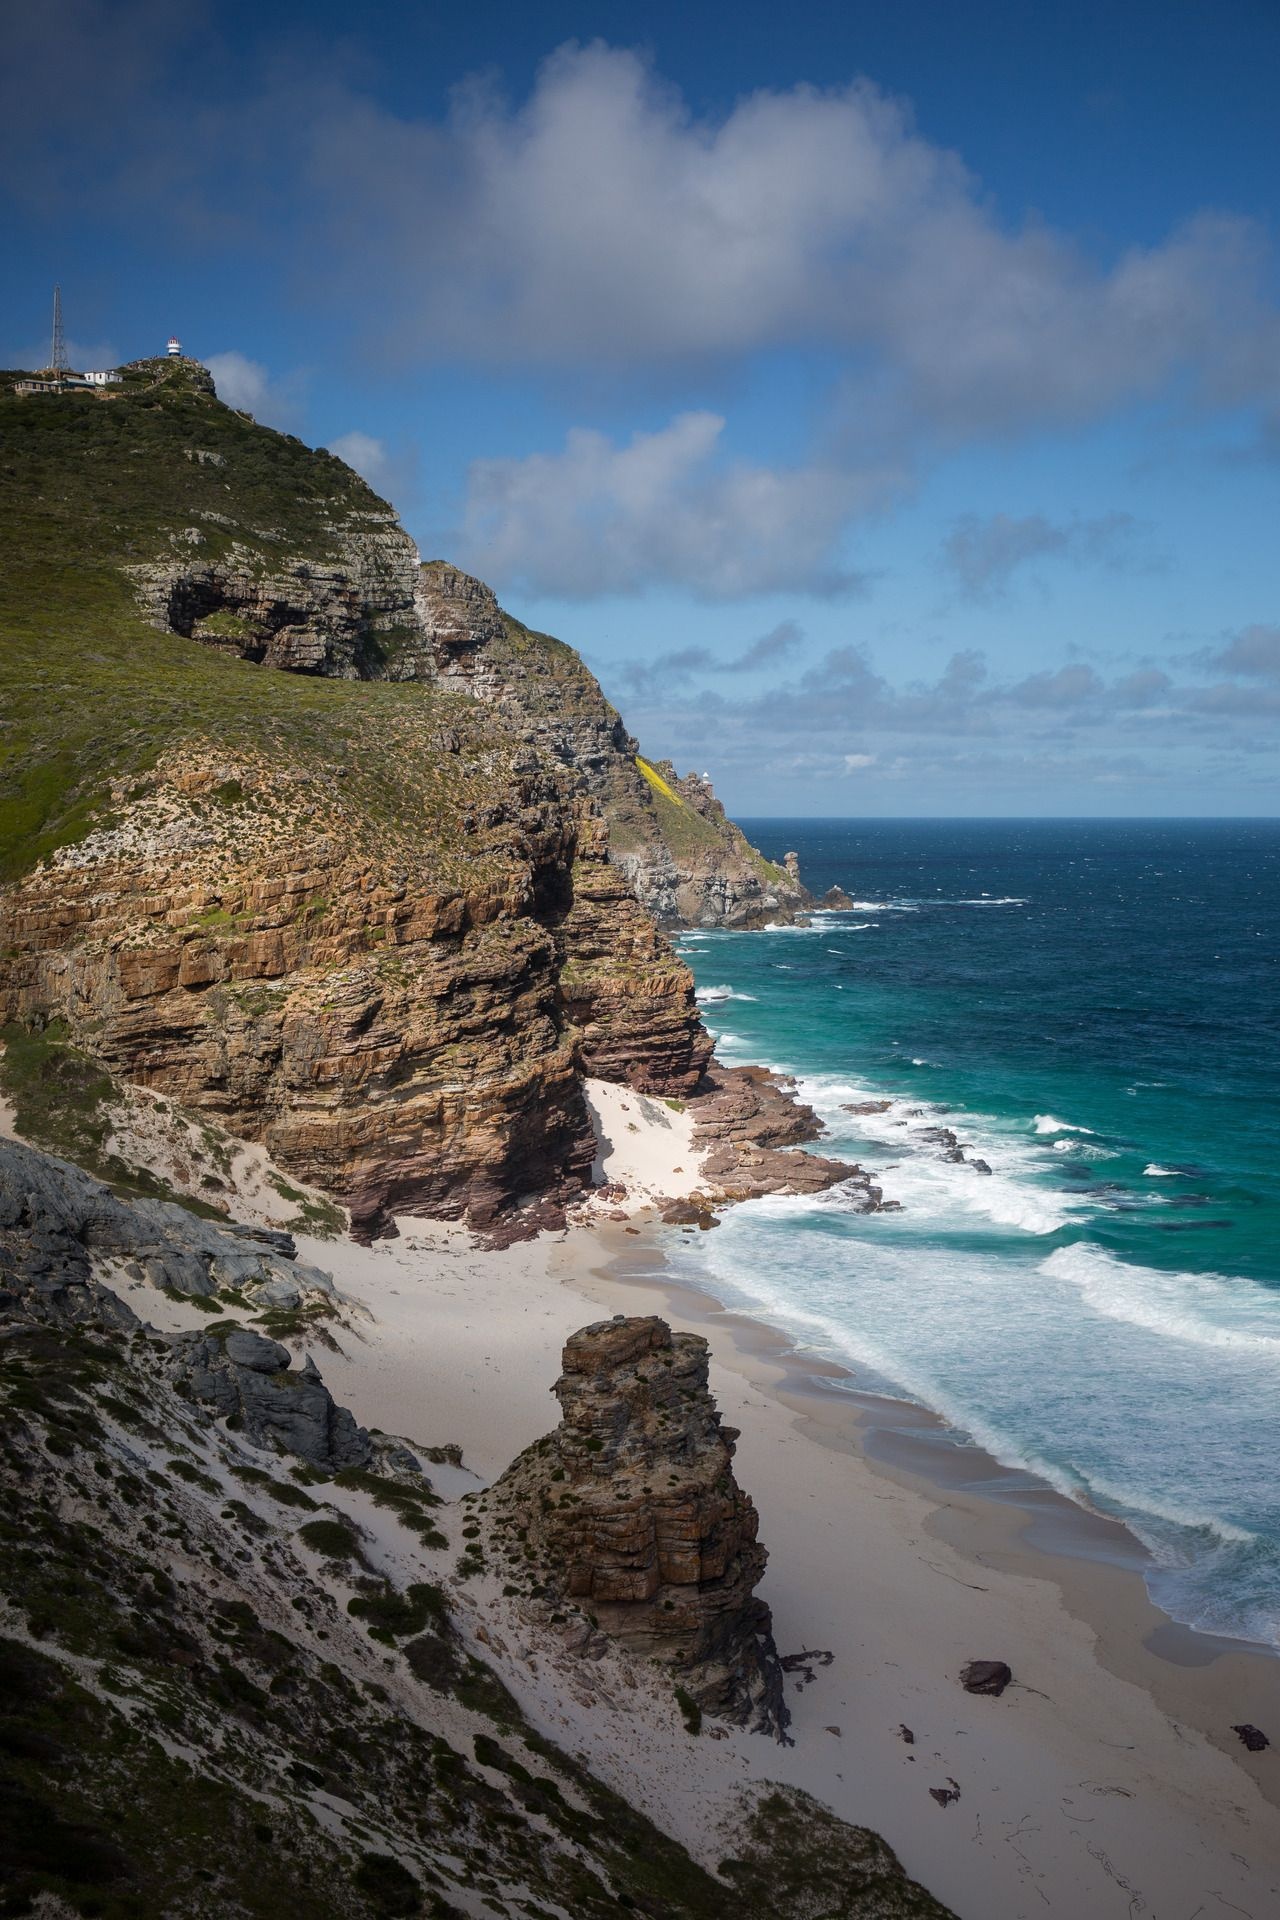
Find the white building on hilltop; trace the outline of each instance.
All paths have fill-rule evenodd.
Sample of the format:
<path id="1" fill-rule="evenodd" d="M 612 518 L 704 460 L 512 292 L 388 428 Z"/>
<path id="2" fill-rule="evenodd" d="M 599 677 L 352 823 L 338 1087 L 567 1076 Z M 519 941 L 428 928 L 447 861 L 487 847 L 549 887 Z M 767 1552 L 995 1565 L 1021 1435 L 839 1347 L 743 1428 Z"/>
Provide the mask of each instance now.
<path id="1" fill-rule="evenodd" d="M 175 336 L 170 336 L 167 345 L 167 354 L 171 357 L 180 357 L 182 350 L 180 340 Z"/>

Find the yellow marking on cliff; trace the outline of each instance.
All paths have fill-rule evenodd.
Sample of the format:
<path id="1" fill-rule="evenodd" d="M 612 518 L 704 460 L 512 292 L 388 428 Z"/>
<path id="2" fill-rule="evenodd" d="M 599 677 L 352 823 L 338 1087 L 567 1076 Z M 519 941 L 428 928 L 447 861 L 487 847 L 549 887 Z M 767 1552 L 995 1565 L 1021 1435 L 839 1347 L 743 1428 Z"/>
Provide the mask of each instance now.
<path id="1" fill-rule="evenodd" d="M 636 764 L 643 776 L 652 787 L 674 804 L 682 807 L 686 805 L 682 798 L 653 767 L 643 757 L 636 755 Z"/>

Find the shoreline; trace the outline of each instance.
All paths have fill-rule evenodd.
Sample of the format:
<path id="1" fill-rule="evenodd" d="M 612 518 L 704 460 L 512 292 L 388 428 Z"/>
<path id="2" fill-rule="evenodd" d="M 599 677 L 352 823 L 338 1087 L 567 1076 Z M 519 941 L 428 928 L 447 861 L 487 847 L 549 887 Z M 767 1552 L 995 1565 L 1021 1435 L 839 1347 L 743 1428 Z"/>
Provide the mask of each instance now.
<path id="1" fill-rule="evenodd" d="M 741 1796 L 779 1782 L 809 1792 L 844 1820 L 882 1835 L 914 1877 L 963 1920 L 1028 1920 L 1047 1909 L 1070 1920 L 1186 1920 L 1280 1912 L 1280 1820 L 1269 1784 L 1280 1750 L 1246 1755 L 1229 1729 L 1236 1718 L 1280 1728 L 1280 1702 L 1265 1704 L 1257 1676 L 1280 1676 L 1276 1661 L 1230 1653 L 1199 1667 L 1178 1665 L 1141 1648 L 1142 1634 L 1159 1621 L 1135 1568 L 1029 1548 L 1018 1508 L 967 1489 L 945 1490 L 867 1452 L 863 1427 L 888 1411 L 835 1388 L 831 1363 L 804 1358 L 782 1334 L 681 1288 L 665 1270 L 651 1211 L 639 1211 L 632 1226 L 600 1218 L 502 1250 L 478 1247 L 459 1231 L 401 1216 L 401 1238 L 373 1245 L 299 1240 L 301 1256 L 331 1270 L 347 1308 L 334 1346 L 314 1348 L 326 1385 L 360 1422 L 421 1445 L 461 1444 L 464 1468 L 430 1470 L 448 1505 L 497 1476 L 557 1421 L 552 1391 L 568 1334 L 609 1312 L 654 1312 L 712 1339 L 711 1387 L 726 1424 L 737 1429 L 736 1477 L 755 1502 L 769 1562 L 761 1587 L 781 1653 L 818 1650 L 811 1666 L 786 1675 L 793 1744 L 784 1746 L 721 1723 L 691 1742 L 658 1667 L 635 1668 L 620 1651 L 581 1668 L 541 1620 L 500 1595 L 498 1577 L 458 1588 L 459 1619 L 546 1736 L 586 1758 L 606 1782 L 713 1866 Z M 968 1659 L 1005 1659 L 1015 1678 L 999 1700 L 965 1694 L 958 1677 Z M 204 1316 L 139 1284 L 121 1291 L 159 1320 L 200 1324 Z"/>
<path id="2" fill-rule="evenodd" d="M 346 1310 L 314 1352 L 330 1392 L 364 1424 L 422 1445 L 461 1444 L 464 1468 L 431 1470 L 450 1512 L 556 1424 L 553 1390 L 567 1336 L 605 1314 L 655 1312 L 711 1340 L 711 1388 L 725 1423 L 737 1430 L 736 1477 L 755 1503 L 769 1562 L 760 1587 L 782 1655 L 811 1650 L 785 1677 L 793 1743 L 784 1746 L 719 1723 L 692 1741 L 671 1703 L 668 1678 L 616 1649 L 582 1666 L 539 1615 L 506 1596 L 497 1574 L 454 1586 L 462 1631 L 497 1669 L 544 1735 L 587 1759 L 605 1781 L 714 1867 L 742 1796 L 780 1783 L 809 1792 L 841 1818 L 883 1836 L 909 1872 L 962 1920 L 1026 1920 L 1047 1910 L 1068 1920 L 1195 1920 L 1280 1913 L 1280 1748 L 1248 1754 L 1230 1728 L 1241 1720 L 1280 1735 L 1280 1662 L 1172 1625 L 1145 1593 L 1141 1550 L 1123 1528 L 963 1447 L 925 1410 L 858 1388 L 851 1372 L 673 1276 L 653 1203 L 670 1173 L 692 1174 L 685 1116 L 623 1092 L 600 1115 L 601 1170 L 626 1176 L 627 1211 L 613 1197 L 562 1233 L 488 1249 L 458 1230 L 402 1215 L 399 1238 L 370 1245 L 299 1238 L 299 1257 L 331 1271 Z M 958 1676 L 970 1659 L 1006 1660 L 1014 1679 L 999 1699 L 966 1694 Z M 157 1321 L 199 1325 L 204 1316 L 139 1284 L 121 1290 Z"/>
<path id="3" fill-rule="evenodd" d="M 1168 1710 L 1193 1723 L 1234 1762 L 1250 1759 L 1234 1732 L 1222 1697 L 1228 1696 L 1232 1711 L 1266 1713 L 1280 1738 L 1280 1648 L 1203 1631 L 1170 1615 L 1151 1597 L 1143 1574 L 1156 1563 L 1149 1549 L 1125 1524 L 1073 1500 L 1027 1469 L 1011 1467 L 957 1433 L 943 1416 L 917 1403 L 858 1386 L 853 1368 L 811 1352 L 780 1330 L 673 1276 L 651 1221 L 634 1247 L 620 1242 L 615 1227 L 594 1228 L 608 1259 L 590 1275 L 608 1301 L 633 1289 L 657 1294 L 681 1325 L 712 1340 L 713 1356 L 788 1409 L 798 1428 L 817 1443 L 855 1458 L 868 1472 L 891 1480 L 934 1504 L 929 1530 L 979 1566 L 1052 1579 L 1071 1613 L 1098 1633 L 1099 1658 L 1122 1679 L 1137 1681 Z M 1193 1703 L 1175 1675 L 1214 1668 L 1214 1698 L 1197 1686 Z M 1280 1810 L 1280 1769 L 1245 1769 Z M 1107 1628 L 1100 1626 L 1094 1601 L 1100 1579 L 1109 1588 Z M 581 1277 L 566 1282 L 581 1291 Z"/>

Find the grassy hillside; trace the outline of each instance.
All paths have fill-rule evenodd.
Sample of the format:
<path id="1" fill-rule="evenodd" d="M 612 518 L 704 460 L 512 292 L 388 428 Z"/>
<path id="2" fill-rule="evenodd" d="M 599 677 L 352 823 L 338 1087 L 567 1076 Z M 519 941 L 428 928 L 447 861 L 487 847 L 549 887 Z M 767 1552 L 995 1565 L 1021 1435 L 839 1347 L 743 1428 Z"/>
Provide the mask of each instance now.
<path id="1" fill-rule="evenodd" d="M 409 853 L 433 848 L 441 880 L 476 872 L 461 856 L 464 815 L 490 798 L 509 744 L 493 717 L 466 700 L 417 685 L 353 683 L 273 673 L 148 626 L 140 615 L 126 567 L 171 550 L 170 542 L 195 526 L 209 554 L 248 547 L 267 568 L 286 555 L 333 556 L 346 526 L 388 512 L 358 477 L 333 457 L 260 427 L 215 400 L 200 369 L 160 361 L 130 372 L 122 393 L 106 401 L 84 394 L 26 398 L 12 392 L 13 375 L 0 376 L 0 877 L 9 880 L 110 817 L 112 786 L 142 784 L 165 749 L 188 739 L 289 760 L 332 788 L 335 766 L 342 766 L 342 805 Z M 436 738 L 452 729 L 462 751 L 441 753 Z"/>

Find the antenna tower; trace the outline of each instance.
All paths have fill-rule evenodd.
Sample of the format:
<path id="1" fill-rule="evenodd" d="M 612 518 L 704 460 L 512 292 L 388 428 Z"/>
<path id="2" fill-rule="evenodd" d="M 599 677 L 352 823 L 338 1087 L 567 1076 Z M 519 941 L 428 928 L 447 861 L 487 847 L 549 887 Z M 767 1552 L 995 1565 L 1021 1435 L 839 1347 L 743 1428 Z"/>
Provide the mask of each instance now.
<path id="1" fill-rule="evenodd" d="M 54 288 L 51 368 L 57 374 L 63 374 L 67 371 L 68 365 L 63 325 L 61 294 L 60 284 Z"/>

